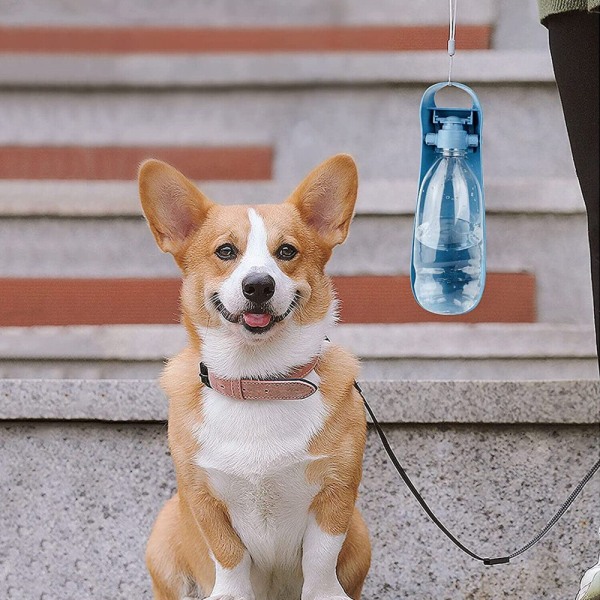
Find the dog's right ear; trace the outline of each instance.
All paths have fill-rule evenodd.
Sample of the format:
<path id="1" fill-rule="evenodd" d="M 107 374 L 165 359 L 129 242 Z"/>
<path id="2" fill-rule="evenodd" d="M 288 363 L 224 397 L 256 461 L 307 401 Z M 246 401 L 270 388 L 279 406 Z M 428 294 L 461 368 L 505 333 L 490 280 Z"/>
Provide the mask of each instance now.
<path id="1" fill-rule="evenodd" d="M 140 200 L 146 219 L 159 247 L 165 252 L 169 252 L 177 259 L 187 247 L 191 234 L 198 229 L 213 203 L 190 181 L 175 168 L 159 160 L 151 159 L 141 163 L 138 176 Z"/>

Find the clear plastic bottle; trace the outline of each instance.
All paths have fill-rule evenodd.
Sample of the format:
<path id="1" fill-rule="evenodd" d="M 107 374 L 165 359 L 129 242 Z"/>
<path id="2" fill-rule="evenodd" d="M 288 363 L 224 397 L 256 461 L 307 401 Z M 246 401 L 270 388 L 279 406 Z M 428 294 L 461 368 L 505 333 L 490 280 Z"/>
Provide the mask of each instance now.
<path id="1" fill-rule="evenodd" d="M 462 314 L 475 308 L 481 298 L 485 281 L 485 228 L 482 190 L 476 177 L 465 159 L 468 141 L 451 148 L 438 146 L 437 150 L 441 155 L 423 178 L 418 198 L 413 245 L 413 290 L 418 303 L 429 312 L 445 315 Z M 462 126 L 452 122 L 444 125 L 444 129 L 455 129 Z"/>

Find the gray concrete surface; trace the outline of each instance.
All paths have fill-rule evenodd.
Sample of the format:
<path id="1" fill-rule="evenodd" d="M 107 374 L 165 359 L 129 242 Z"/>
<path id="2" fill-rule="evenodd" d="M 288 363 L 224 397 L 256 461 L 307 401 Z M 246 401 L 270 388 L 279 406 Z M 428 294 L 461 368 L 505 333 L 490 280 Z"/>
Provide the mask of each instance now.
<path id="1" fill-rule="evenodd" d="M 498 10 L 493 33 L 492 47 L 499 49 L 536 49 L 548 52 L 547 30 L 539 22 L 538 2 L 534 0 L 502 0 L 495 3 Z"/>
<path id="2" fill-rule="evenodd" d="M 483 380 L 510 379 L 516 381 L 525 381 L 533 379 L 551 380 L 556 379 L 598 379 L 598 362 L 595 357 L 547 358 L 523 358 L 479 358 L 463 359 L 441 358 L 367 359 L 361 360 L 361 373 L 363 377 L 371 379 L 462 380 Z M 49 376 L 63 377 L 70 372 L 74 376 L 86 377 L 91 364 L 54 363 L 54 365 L 47 365 Z M 161 365 L 155 363 L 154 369 L 138 369 L 138 365 L 129 364 L 129 375 L 122 375 L 131 377 L 138 372 L 139 376 L 152 377 L 161 371 Z M 20 368 L 9 371 L 13 377 L 32 376 L 32 364 L 19 363 Z M 96 363 L 96 374 L 104 373 L 104 377 L 115 376 L 115 367 Z M 41 365 L 36 364 L 34 368 L 37 373 Z M 126 363 L 120 363 L 124 368 Z"/>
<path id="3" fill-rule="evenodd" d="M 596 359 L 592 325 L 512 324 L 444 324 L 364 325 L 340 325 L 332 333 L 332 338 L 361 357 L 361 378 L 369 380 L 385 379 L 450 380 L 475 379 L 534 380 L 598 379 L 598 364 Z M 0 329 L 0 378 L 15 378 L 134 379 L 159 377 L 165 358 L 178 352 L 186 343 L 184 330 L 179 326 L 133 326 L 95 326 L 4 328 Z"/>
<path id="4" fill-rule="evenodd" d="M 594 356 L 595 350 L 593 331 L 591 327 L 575 325 L 482 323 L 478 324 L 446 323 L 402 324 L 344 324 L 336 326 L 328 336 L 361 358 L 449 358 L 466 359 L 489 358 L 588 358 Z M 50 359 L 157 360 L 174 355 L 186 346 L 186 336 L 184 328 L 178 325 L 117 325 L 51 327 L 5 327 L 0 330 L 0 359 L 22 358 L 37 360 L 45 357 Z"/>
<path id="5" fill-rule="evenodd" d="M 592 328 L 569 325 L 556 325 L 539 323 L 523 324 L 497 323 L 464 324 L 452 323 L 422 323 L 418 324 L 379 324 L 371 325 L 347 324 L 336 327 L 331 334 L 332 339 L 361 357 L 376 358 L 410 357 L 417 358 L 502 358 L 527 357 L 531 358 L 588 357 L 595 352 Z"/>
<path id="6" fill-rule="evenodd" d="M 447 78 L 447 57 L 443 51 L 409 51 L 392 53 L 313 53 L 233 54 L 213 55 L 209 54 L 139 55 L 66 55 L 6 54 L 0 57 L 0 84 L 6 87 L 60 89 L 68 86 L 84 89 L 126 89 L 145 88 L 162 89 L 185 88 L 229 88 L 278 86 L 383 85 L 403 83 L 429 83 Z M 476 83 L 554 82 L 554 77 L 548 52 L 539 50 L 464 50 L 455 61 L 454 80 Z"/>
<path id="7" fill-rule="evenodd" d="M 81 25 L 131 25 L 228 26 L 243 25 L 247 26 L 319 24 L 323 25 L 378 24 L 400 23 L 405 24 L 446 24 L 448 19 L 448 8 L 445 2 L 432 2 L 428 0 L 412 0 L 409 4 L 392 0 L 370 0 L 368 4 L 358 0 L 298 0 L 293 3 L 283 3 L 278 0 L 176 0 L 166 3 L 155 0 L 104 0 L 100 2 L 88 0 L 0 0 L 0 23 L 10 25 L 60 24 Z M 484 24 L 493 22 L 498 11 L 497 3 L 492 0 L 461 0 L 460 19 L 462 23 Z"/>
<path id="8" fill-rule="evenodd" d="M 123 217 L 142 216 L 136 182 L 44 180 L 40 181 L 2 180 L 0 184 L 0 218 L 41 216 L 56 217 Z M 546 177 L 542 178 L 525 177 L 509 179 L 486 178 L 485 185 L 486 214 L 581 214 L 585 209 L 578 182 L 573 178 Z M 414 179 L 360 180 L 356 211 L 357 215 L 414 215 L 418 180 Z M 239 182 L 209 181 L 196 183 L 204 193 L 219 204 L 268 204 L 282 202 L 297 185 L 298 181 Z"/>
<path id="9" fill-rule="evenodd" d="M 483 380 L 510 379 L 516 381 L 527 381 L 533 379 L 550 380 L 598 379 L 598 361 L 590 356 L 565 358 L 491 358 L 477 359 L 425 358 L 419 359 L 411 358 L 361 359 L 361 377 L 371 380 L 384 379 L 417 380 Z M 37 360 L 22 359 L 0 360 L 0 378 L 85 379 L 150 379 L 159 377 L 164 365 L 162 360 L 93 360 L 44 358 Z"/>
<path id="10" fill-rule="evenodd" d="M 495 424 L 592 424 L 600 422 L 600 381 L 530 381 L 517 383 L 509 381 L 361 381 L 361 386 L 381 423 L 428 424 L 444 423 Z M 79 380 L 14 380 L 0 380 L 0 420 L 93 420 L 122 422 L 135 421 L 161 421 L 167 419 L 167 399 L 154 380 L 109 380 L 101 381 Z"/>
<path id="11" fill-rule="evenodd" d="M 0 565 L 0 597 L 10 600 L 113 600 L 117 598 L 150 599 L 149 583 L 143 562 L 144 546 L 156 513 L 175 488 L 164 423 L 105 423 L 92 420 L 97 410 L 89 389 L 84 403 L 92 410 L 85 422 L 65 420 L 6 421 L 0 422 Z M 470 397 L 491 410 L 490 416 L 504 416 L 496 405 L 499 396 L 474 382 L 455 389 L 453 384 L 435 384 L 410 384 L 412 407 L 424 402 L 446 403 L 449 417 L 444 424 L 415 424 L 412 413 L 391 414 L 398 422 L 384 426 L 395 449 L 417 485 L 439 515 L 459 538 L 483 555 L 509 553 L 539 531 L 589 467 L 600 451 L 597 416 L 578 426 L 560 422 L 575 405 L 565 409 L 559 398 L 573 398 L 580 409 L 585 409 L 584 383 L 539 385 L 502 384 L 511 403 L 524 397 L 527 405 L 544 420 L 546 400 L 556 407 L 550 424 L 468 424 L 451 422 L 461 411 L 452 399 Z M 509 565 L 487 568 L 460 554 L 428 521 L 386 461 L 383 451 L 371 430 L 365 457 L 360 503 L 371 533 L 375 557 L 363 597 L 378 600 L 406 599 L 417 600 L 495 600 L 503 598 L 564 600 L 575 596 L 582 573 L 597 559 L 598 541 L 600 479 L 591 480 L 580 499 L 542 544 Z M 34 418 L 40 418 L 33 391 L 14 383 L 16 393 L 32 395 L 28 402 Z M 144 419 L 143 399 L 152 385 L 141 381 L 135 403 Z M 122 384 L 106 384 L 119 386 L 114 410 L 119 413 L 126 405 Z M 110 389 L 98 387 L 100 406 L 109 407 Z M 589 398 L 591 415 L 596 412 L 597 401 Z M 57 388 L 48 395 L 58 400 Z"/>

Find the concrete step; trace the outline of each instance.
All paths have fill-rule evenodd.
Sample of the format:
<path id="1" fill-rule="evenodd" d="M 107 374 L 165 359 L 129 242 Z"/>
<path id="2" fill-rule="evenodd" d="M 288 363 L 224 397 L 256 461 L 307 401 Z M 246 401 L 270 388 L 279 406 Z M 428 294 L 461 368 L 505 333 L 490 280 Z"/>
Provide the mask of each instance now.
<path id="1" fill-rule="evenodd" d="M 0 84 L 6 87 L 59 89 L 70 86 L 80 89 L 126 89 L 147 88 L 159 90 L 167 88 L 217 89 L 247 87 L 312 87 L 333 86 L 429 83 L 447 78 L 447 56 L 444 51 L 382 52 L 283 53 L 171 54 L 167 55 L 153 54 L 114 54 L 106 56 L 26 53 L 7 53 L 0 56 Z M 554 79 L 549 54 L 542 50 L 474 50 L 461 52 L 456 58 L 453 73 L 454 80 L 481 84 L 488 83 L 552 83 Z"/>
<path id="2" fill-rule="evenodd" d="M 65 218 L 20 216 L 0 219 L 0 245 L 3 249 L 3 260 L 0 264 L 0 277 L 78 277 L 85 278 L 150 277 L 178 277 L 178 271 L 171 257 L 160 252 L 141 217 L 102 218 L 96 217 Z M 498 213 L 489 215 L 487 222 L 488 246 L 488 271 L 493 272 L 528 272 L 536 277 L 538 303 L 537 310 L 538 320 L 569 323 L 590 323 L 592 318 L 590 277 L 585 214 L 524 214 Z M 348 242 L 335 252 L 328 270 L 332 275 L 404 275 L 409 274 L 413 219 L 410 215 L 376 215 L 362 213 L 355 219 Z"/>
<path id="3" fill-rule="evenodd" d="M 362 362 L 362 378 L 369 379 L 499 379 L 503 380 L 597 378 L 593 326 L 536 324 L 437 324 L 370 325 L 338 325 L 330 337 L 359 356 Z M 184 329 L 177 325 L 113 325 L 115 326 L 17 327 L 0 328 L 0 377 L 75 378 L 95 378 L 99 379 L 157 377 L 162 367 L 164 358 L 174 355 L 186 345 Z"/>
<path id="4" fill-rule="evenodd" d="M 147 277 L 178 277 L 178 272 L 171 260 L 156 249 L 142 221 L 136 184 L 131 182 L 2 181 L 0 185 L 0 240 L 4 241 L 8 258 L 0 269 L 0 277 Z M 486 204 L 488 215 L 489 249 L 488 258 L 490 272 L 529 273 L 536 278 L 537 314 L 539 319 L 560 322 L 589 322 L 592 318 L 583 202 L 576 179 L 519 178 L 506 180 L 487 178 L 486 183 Z M 361 180 L 356 218 L 348 243 L 336 252 L 330 270 L 332 274 L 349 276 L 382 275 L 394 276 L 408 274 L 416 184 L 415 180 Z M 266 182 L 201 182 L 201 187 L 209 196 L 222 203 L 261 203 L 280 202 L 298 182 Z M 547 233 L 552 233 L 553 244 L 548 243 Z M 583 265 L 581 269 L 572 269 L 573 264 Z M 556 280 L 563 282 L 557 290 Z"/>
<path id="5" fill-rule="evenodd" d="M 112 181 L 41 180 L 37 181 L 11 180 L 0 180 L 0 219 L 8 217 L 137 217 L 142 215 L 136 182 Z M 578 182 L 575 178 L 543 177 L 499 178 L 485 177 L 485 201 L 487 214 L 583 214 L 585 210 Z M 417 190 L 417 174 L 411 179 L 370 180 L 361 178 L 356 209 L 358 217 L 370 215 L 393 216 L 414 214 Z M 213 200 L 222 204 L 244 204 L 277 203 L 287 198 L 299 181 L 197 181 L 197 185 Z"/>
<path id="6" fill-rule="evenodd" d="M 600 417 L 599 406 L 590 403 L 600 392 L 600 380 L 538 380 L 514 382 L 506 381 L 470 381 L 360 380 L 359 385 L 381 424 L 437 424 L 444 423 L 510 425 L 553 424 L 592 425 L 597 423 Z M 17 379 L 0 379 L 0 421 L 47 420 L 92 420 L 121 423 L 150 422 L 165 422 L 168 418 L 168 408 L 164 393 L 155 380 Z"/>
<path id="7" fill-rule="evenodd" d="M 151 94 L 132 87 L 107 90 L 108 82 L 98 80 L 99 88 L 82 90 L 82 85 L 102 75 L 96 62 L 85 65 L 81 81 L 61 84 L 52 64 L 42 65 L 46 57 L 32 57 L 32 65 L 41 72 L 30 74 L 36 90 L 15 89 L 15 82 L 2 77 L 3 65 L 25 78 L 27 73 L 22 56 L 0 57 L 0 84 L 6 87 L 0 95 L 0 147 L 24 147 L 20 152 L 32 152 L 31 164 L 39 163 L 40 152 L 70 151 L 74 148 L 248 146 L 270 147 L 274 151 L 273 179 L 295 182 L 325 157 L 345 150 L 357 158 L 364 179 L 410 179 L 419 171 L 420 131 L 418 108 L 424 88 L 433 81 L 444 79 L 447 65 L 443 56 L 433 54 L 417 55 L 403 67 L 396 62 L 406 56 L 373 57 L 349 54 L 291 58 L 281 55 L 255 58 L 262 64 L 244 65 L 245 55 L 209 57 L 222 82 L 213 87 L 201 80 L 198 89 L 186 89 L 170 79 L 178 72 L 177 60 L 188 60 L 191 74 L 208 74 L 200 57 L 175 57 L 161 68 L 145 63 L 157 57 L 128 57 L 155 76 L 160 84 Z M 516 53 L 490 52 L 481 54 L 473 51 L 457 62 L 456 78 L 474 84 L 485 111 L 484 140 L 484 170 L 486 177 L 509 179 L 514 177 L 573 178 L 574 171 L 560 105 L 547 55 L 537 54 L 537 64 Z M 539 135 L 540 121 L 553 124 L 545 132 L 547 144 L 532 146 L 532 141 Z M 64 56 L 66 75 L 76 74 L 77 57 Z M 312 70 L 329 68 L 331 72 L 319 79 L 302 78 Z M 236 80 L 237 76 L 250 77 L 252 73 L 266 75 L 265 81 Z M 42 90 L 44 76 L 52 80 L 55 90 Z M 408 68 L 420 77 L 418 86 L 414 86 Z M 383 68 L 390 74 L 377 79 L 376 73 Z M 277 80 L 277 69 L 291 81 Z M 118 68 L 128 83 L 131 76 Z M 267 62 L 281 60 L 279 68 Z M 459 73 L 462 68 L 471 68 L 471 73 Z M 132 165 L 130 178 L 134 178 L 136 168 Z M 67 90 L 72 83 L 77 93 Z M 482 75 L 488 80 L 477 84 Z M 429 71 L 422 62 L 429 60 Z"/>
<path id="8" fill-rule="evenodd" d="M 318 0 L 298 0 L 292 4 L 283 4 L 277 0 L 221 0 L 217 2 L 191 3 L 185 0 L 174 0 L 167 5 L 159 2 L 140 4 L 134 0 L 109 0 L 99 4 L 90 0 L 78 0 L 76 6 L 61 0 L 46 0 L 42 3 L 30 2 L 7 3 L 0 15 L 0 24 L 17 26 L 40 25 L 119 26 L 136 25 L 145 26 L 168 25 L 189 27 L 200 26 L 220 27 L 237 25 L 242 26 L 323 24 L 337 25 L 380 24 L 396 23 L 421 25 L 426 24 L 448 24 L 448 6 L 442 2 L 431 3 L 427 0 L 415 0 L 411 3 L 401 4 L 392 0 L 372 0 L 366 4 L 357 0 L 338 0 L 334 2 Z M 472 24 L 490 23 L 496 18 L 497 6 L 493 0 L 461 0 L 460 13 L 460 22 Z"/>
<path id="9" fill-rule="evenodd" d="M 7 459 L 0 473 L 0 526 L 5 541 L 0 596 L 9 599 L 38 598 L 44 594 L 52 598 L 152 598 L 142 555 L 153 520 L 166 499 L 175 491 L 175 481 L 166 441 L 166 401 L 152 381 L 56 382 L 0 381 L 0 451 Z M 538 532 L 585 473 L 597 455 L 599 382 L 370 382 L 365 388 L 376 414 L 381 416 L 391 443 L 418 488 L 457 537 L 484 556 L 511 552 Z M 561 600 L 575 596 L 582 573 L 597 560 L 598 476 L 588 483 L 577 502 L 542 543 L 506 567 L 486 568 L 464 556 L 429 522 L 387 462 L 377 437 L 370 429 L 364 460 L 363 480 L 359 502 L 372 536 L 373 562 L 363 595 L 374 600 L 409 599 L 508 598 Z M 21 577 L 29 564 L 35 564 L 45 577 Z"/>

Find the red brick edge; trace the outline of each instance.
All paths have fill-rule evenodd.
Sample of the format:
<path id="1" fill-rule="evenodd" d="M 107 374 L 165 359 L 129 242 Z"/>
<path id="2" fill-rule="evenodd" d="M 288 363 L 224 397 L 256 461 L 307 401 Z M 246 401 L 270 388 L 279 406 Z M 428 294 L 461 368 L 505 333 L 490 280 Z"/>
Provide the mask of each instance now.
<path id="1" fill-rule="evenodd" d="M 442 50 L 446 48 L 448 36 L 447 25 L 433 26 L 360 26 L 340 27 L 220 28 L 66 27 L 0 27 L 0 52 L 39 53 L 193 53 L 260 52 L 312 52 Z M 463 25 L 456 28 L 457 49 L 490 49 L 491 31 L 490 25 Z"/>
<path id="2" fill-rule="evenodd" d="M 30 180 L 49 179 L 128 180 L 135 179 L 139 163 L 148 158 L 157 158 L 172 164 L 190 178 L 200 180 L 267 180 L 272 178 L 273 148 L 261 146 L 225 147 L 180 147 L 146 146 L 124 147 L 44 146 L 0 146 L 0 179 L 26 179 Z"/>
<path id="3" fill-rule="evenodd" d="M 0 278 L 0 326 L 142 324 L 166 324 L 179 322 L 179 279 L 36 279 Z M 460 317 L 441 317 L 426 312 L 417 305 L 411 294 L 409 278 L 405 276 L 377 276 L 333 277 L 341 302 L 341 319 L 346 323 L 468 322 L 499 322 L 514 323 L 535 321 L 535 277 L 527 273 L 489 273 L 483 300 L 474 311 Z"/>

